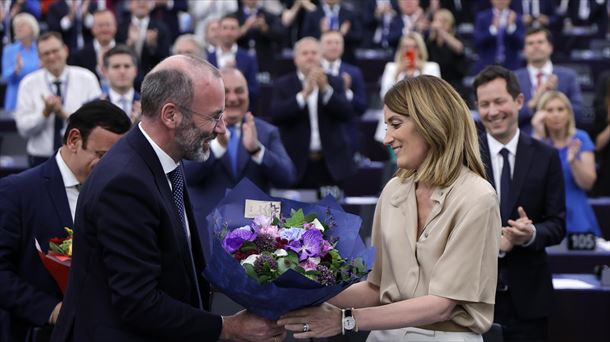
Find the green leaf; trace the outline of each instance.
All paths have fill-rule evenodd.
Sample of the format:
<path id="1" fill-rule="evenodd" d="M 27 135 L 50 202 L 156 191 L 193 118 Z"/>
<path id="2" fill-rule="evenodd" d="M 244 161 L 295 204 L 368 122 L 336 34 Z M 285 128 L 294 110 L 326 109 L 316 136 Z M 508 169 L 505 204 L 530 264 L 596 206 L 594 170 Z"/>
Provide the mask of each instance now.
<path id="1" fill-rule="evenodd" d="M 304 218 L 304 222 L 310 223 L 314 221 L 317 217 L 318 216 L 314 213 L 311 213 L 307 215 Z"/>
<path id="2" fill-rule="evenodd" d="M 289 217 L 286 221 L 286 226 L 289 227 L 302 227 L 305 222 L 305 217 L 302 209 L 300 209 L 297 211 L 292 210 L 291 213 L 291 217 Z"/>
<path id="3" fill-rule="evenodd" d="M 255 271 L 253 266 L 251 265 L 253 264 L 243 264 L 243 266 L 247 274 L 251 277 L 258 280 L 258 275 Z"/>

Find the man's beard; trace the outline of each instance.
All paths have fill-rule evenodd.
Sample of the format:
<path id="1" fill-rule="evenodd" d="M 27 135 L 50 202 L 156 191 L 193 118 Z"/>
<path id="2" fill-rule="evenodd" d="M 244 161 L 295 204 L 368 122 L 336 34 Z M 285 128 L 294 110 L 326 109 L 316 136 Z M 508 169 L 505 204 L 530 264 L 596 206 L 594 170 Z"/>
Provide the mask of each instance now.
<path id="1" fill-rule="evenodd" d="M 215 138 L 216 134 L 212 132 L 208 134 L 201 134 L 191 119 L 189 120 L 183 120 L 177 131 L 176 136 L 177 143 L 182 150 L 184 159 L 201 162 L 206 161 L 210 155 L 209 144 L 207 148 L 204 142 L 208 142 Z"/>

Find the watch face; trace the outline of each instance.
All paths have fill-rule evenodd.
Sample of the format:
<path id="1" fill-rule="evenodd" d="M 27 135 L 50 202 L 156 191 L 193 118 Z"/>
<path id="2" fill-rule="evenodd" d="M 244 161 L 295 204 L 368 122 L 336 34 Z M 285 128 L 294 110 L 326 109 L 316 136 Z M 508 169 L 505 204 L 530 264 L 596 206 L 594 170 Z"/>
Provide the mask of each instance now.
<path id="1" fill-rule="evenodd" d="M 345 330 L 352 330 L 355 328 L 356 322 L 354 318 L 352 317 L 345 317 L 343 321 L 343 326 Z"/>

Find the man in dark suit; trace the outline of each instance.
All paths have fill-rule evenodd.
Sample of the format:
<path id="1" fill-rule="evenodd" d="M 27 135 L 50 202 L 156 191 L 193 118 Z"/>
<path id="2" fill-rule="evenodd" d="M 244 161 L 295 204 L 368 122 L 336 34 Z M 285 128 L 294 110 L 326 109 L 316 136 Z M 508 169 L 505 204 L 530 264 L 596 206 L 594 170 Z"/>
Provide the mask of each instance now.
<path id="1" fill-rule="evenodd" d="M 3 341 L 24 341 L 29 330 L 36 326 L 54 324 L 61 307 L 62 295 L 56 283 L 41 262 L 36 250 L 34 239 L 38 240 L 46 254 L 49 238 L 66 236 L 65 227 L 74 228 L 73 221 L 80 185 L 84 183 L 89 174 L 104 153 L 130 128 L 131 124 L 119 109 L 105 102 L 97 101 L 86 104 L 69 117 L 69 121 L 63 140 L 63 145 L 54 156 L 42 164 L 19 174 L 0 179 L 0 310 L 5 312 L 4 319 L 0 318 L 0 335 Z"/>
<path id="2" fill-rule="evenodd" d="M 219 68 L 230 67 L 235 67 L 241 71 L 247 80 L 249 92 L 250 110 L 257 108 L 256 105 L 260 89 L 257 78 L 258 70 L 258 63 L 256 55 L 251 55 L 248 51 L 241 48 L 236 43 L 240 33 L 240 28 L 238 19 L 233 15 L 227 15 L 220 20 L 219 25 L 219 44 L 212 53 L 208 53 L 207 60 L 213 65 Z"/>
<path id="3" fill-rule="evenodd" d="M 274 82 L 272 101 L 272 121 L 279 127 L 282 140 L 297 169 L 297 187 L 317 189 L 322 186 L 331 185 L 340 185 L 355 169 L 349 138 L 346 131 L 346 125 L 353 117 L 352 107 L 345 96 L 343 81 L 339 78 L 325 74 L 321 66 L 321 46 L 315 38 L 304 37 L 294 47 L 294 61 L 297 71 L 284 76 Z"/>
<path id="4" fill-rule="evenodd" d="M 185 163 L 185 173 L 195 213 L 195 217 L 200 227 L 204 224 L 207 215 L 225 195 L 226 190 L 232 188 L 243 178 L 247 178 L 264 191 L 269 192 L 272 185 L 278 188 L 288 188 L 296 181 L 296 170 L 281 141 L 278 129 L 274 126 L 252 115 L 248 110 L 248 95 L 247 82 L 239 70 L 228 67 L 221 70 L 225 88 L 225 108 L 224 119 L 227 126 L 227 134 L 219 135 L 210 144 L 212 153 L 206 162 L 195 162 Z"/>
<path id="5" fill-rule="evenodd" d="M 518 130 L 518 113 L 524 101 L 515 74 L 500 66 L 488 66 L 476 77 L 473 86 L 481 119 L 487 133 L 481 136 L 481 152 L 488 179 L 499 194 L 502 220 L 503 224 L 499 261 L 499 272 L 494 319 L 503 326 L 504 341 L 545 341 L 553 293 L 552 279 L 545 251 L 546 247 L 560 243 L 565 234 L 565 219 L 566 211 L 563 178 L 559 155 L 554 148 L 536 140 Z"/>
<path id="6" fill-rule="evenodd" d="M 322 50 L 322 66 L 325 72 L 330 75 L 342 78 L 346 97 L 351 104 L 354 115 L 351 120 L 347 125 L 347 129 L 350 140 L 351 149 L 355 153 L 361 153 L 360 117 L 365 113 L 368 108 L 368 102 L 364 79 L 361 70 L 356 66 L 342 61 L 342 57 L 344 49 L 344 42 L 343 37 L 338 31 L 328 31 L 323 33 L 320 41 Z"/>
<path id="7" fill-rule="evenodd" d="M 102 79 L 101 64 L 103 54 L 115 45 L 115 35 L 117 31 L 117 26 L 113 11 L 107 10 L 96 11 L 93 15 L 93 22 L 91 30 L 93 35 L 93 40 L 70 56 L 70 64 L 83 67 L 89 70 L 96 75 L 98 79 Z"/>
<path id="8" fill-rule="evenodd" d="M 139 89 L 144 76 L 156 65 L 162 60 L 169 55 L 171 42 L 169 31 L 164 23 L 156 20 L 149 15 L 155 3 L 147 0 L 129 0 L 128 4 L 130 12 L 125 14 L 119 21 L 120 22 L 116 37 L 117 43 L 125 44 L 135 50 L 138 60 L 138 74 L 135 84 L 135 88 Z"/>
<path id="9" fill-rule="evenodd" d="M 551 32 L 544 28 L 535 28 L 527 31 L 525 38 L 525 45 L 523 51 L 527 64 L 526 68 L 521 68 L 515 71 L 517 77 L 524 95 L 524 104 L 521 109 L 519 115 L 519 127 L 527 133 L 531 133 L 531 120 L 536 111 L 537 104 L 542 94 L 549 90 L 558 90 L 565 94 L 569 99 L 573 109 L 576 121 L 580 122 L 582 118 L 583 100 L 580 87 L 575 70 L 552 64 L 551 57 L 553 50 Z"/>
<path id="10" fill-rule="evenodd" d="M 520 15 L 513 10 L 509 8 L 510 1 L 506 0 L 491 0 L 492 8 L 481 12 L 476 16 L 474 34 L 475 51 L 478 55 L 479 59 L 475 65 L 475 72 L 481 71 L 485 66 L 493 64 L 499 64 L 504 66 L 509 69 L 514 70 L 521 66 L 520 52 L 523 46 L 524 27 Z"/>
<path id="11" fill-rule="evenodd" d="M 415 31 L 423 34 L 427 29 L 429 25 L 428 19 L 427 19 L 419 0 L 409 0 L 407 1 L 399 1 L 398 5 L 399 9 L 399 14 L 393 17 L 390 23 L 388 35 L 388 41 L 392 49 L 397 49 L 401 38 L 405 35 L 413 31 Z"/>
<path id="12" fill-rule="evenodd" d="M 209 312 L 209 285 L 201 274 L 205 263 L 187 192 L 185 188 L 181 159 L 204 161 L 209 154 L 209 142 L 218 134 L 224 134 L 225 127 L 221 117 L 224 107 L 224 92 L 219 72 L 208 63 L 194 56 L 177 55 L 164 60 L 147 75 L 142 86 L 142 120 L 106 156 L 98 165 L 81 191 L 75 222 L 74 251 L 68 289 L 51 341 L 214 341 L 219 339 L 268 341 L 276 337 L 283 338 L 283 328 L 243 311 L 235 315 L 222 317 Z"/>
<path id="13" fill-rule="evenodd" d="M 92 40 L 91 27 L 91 20 L 90 16 L 97 10 L 97 1 L 83 0 L 79 1 L 77 0 L 73 1 L 61 0 L 53 3 L 49 8 L 47 15 L 47 21 L 49 30 L 61 33 L 63 41 L 69 48 L 72 53 L 83 47 Z"/>
<path id="14" fill-rule="evenodd" d="M 107 88 L 103 90 L 102 97 L 122 109 L 132 122 L 138 122 L 140 118 L 141 114 L 140 93 L 134 89 L 134 83 L 137 73 L 137 62 L 136 57 L 132 49 L 124 45 L 117 45 L 104 54 L 102 72 L 108 83 Z"/>
<path id="15" fill-rule="evenodd" d="M 341 5 L 341 0 L 322 0 L 320 6 L 314 11 L 307 13 L 304 19 L 302 37 L 310 36 L 319 39 L 323 33 L 329 30 L 339 31 L 344 36 L 345 44 L 345 59 L 352 63 L 356 63 L 355 53 L 355 49 L 360 46 L 363 36 L 362 24 L 359 15 Z"/>

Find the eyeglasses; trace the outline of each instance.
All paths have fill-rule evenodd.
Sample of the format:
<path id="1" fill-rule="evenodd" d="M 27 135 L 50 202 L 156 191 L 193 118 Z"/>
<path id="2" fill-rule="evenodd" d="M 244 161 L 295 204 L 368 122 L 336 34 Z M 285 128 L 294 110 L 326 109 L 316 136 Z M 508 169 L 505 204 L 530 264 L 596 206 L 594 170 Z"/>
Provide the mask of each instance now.
<path id="1" fill-rule="evenodd" d="M 208 121 L 213 123 L 214 124 L 213 129 L 214 131 L 216 129 L 219 123 L 223 120 L 224 112 L 222 112 L 216 117 L 212 117 L 192 110 L 186 107 L 176 104 L 176 105 L 180 110 L 191 113 L 191 114 L 195 114 L 202 117 Z"/>

